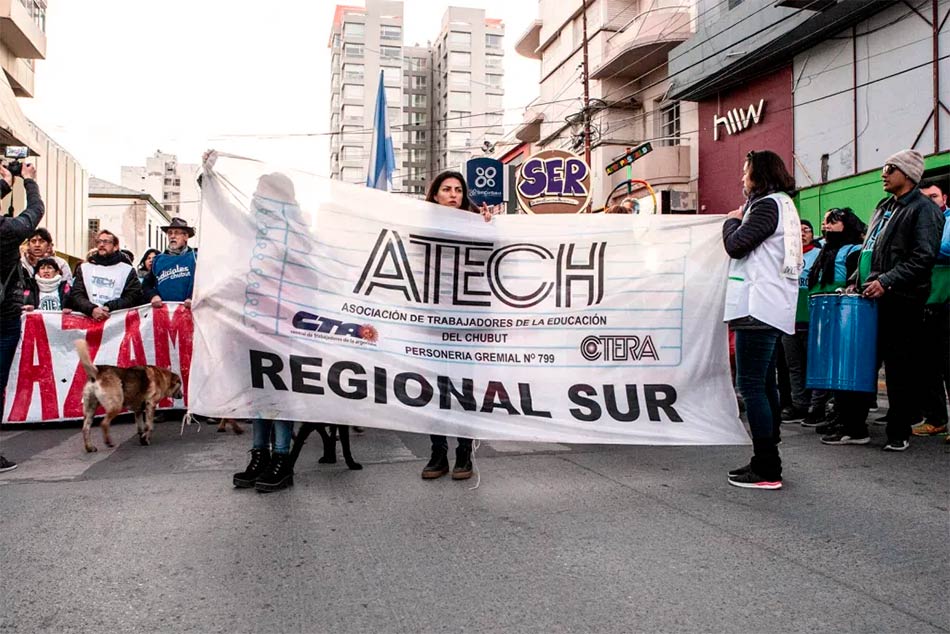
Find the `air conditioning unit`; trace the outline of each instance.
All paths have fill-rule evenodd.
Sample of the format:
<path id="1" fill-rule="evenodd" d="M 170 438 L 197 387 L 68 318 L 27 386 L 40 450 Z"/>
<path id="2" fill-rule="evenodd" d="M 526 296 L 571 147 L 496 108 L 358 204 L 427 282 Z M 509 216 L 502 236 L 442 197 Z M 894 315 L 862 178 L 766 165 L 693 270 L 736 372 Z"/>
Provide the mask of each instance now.
<path id="1" fill-rule="evenodd" d="M 695 195 L 691 192 L 674 191 L 669 191 L 670 197 L 670 210 L 674 212 L 692 211 L 696 209 L 696 204 Z"/>

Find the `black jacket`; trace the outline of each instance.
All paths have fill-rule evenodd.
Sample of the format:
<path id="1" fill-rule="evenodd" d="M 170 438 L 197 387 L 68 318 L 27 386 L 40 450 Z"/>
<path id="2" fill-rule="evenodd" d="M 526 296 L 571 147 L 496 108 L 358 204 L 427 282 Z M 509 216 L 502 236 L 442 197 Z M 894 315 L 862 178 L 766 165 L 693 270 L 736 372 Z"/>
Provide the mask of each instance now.
<path id="1" fill-rule="evenodd" d="M 916 188 L 899 198 L 891 196 L 879 202 L 869 225 L 868 233 L 869 237 L 886 211 L 891 211 L 892 215 L 874 244 L 868 281 L 878 280 L 886 290 L 885 297 L 924 303 L 930 292 L 931 274 L 939 249 L 944 219 L 937 205 Z M 857 272 L 850 279 L 850 283 L 857 283 Z"/>
<path id="2" fill-rule="evenodd" d="M 143 303 L 143 296 L 141 284 L 138 278 L 135 268 L 131 267 L 120 298 L 106 302 L 105 307 L 112 311 L 138 306 Z M 71 308 L 90 316 L 97 305 L 89 300 L 80 265 L 77 269 L 70 295 Z M 109 256 L 101 257 L 96 254 L 89 258 L 89 263 L 105 266 L 110 266 L 122 263 L 127 263 L 127 258 L 119 251 Z"/>
<path id="3" fill-rule="evenodd" d="M 36 229 L 44 215 L 45 209 L 37 183 L 31 179 L 24 179 L 27 205 L 25 210 L 16 217 L 0 217 L 0 286 L 4 287 L 0 302 L 0 321 L 11 319 L 19 320 L 22 308 L 23 292 L 19 272 L 21 255 L 19 249 L 20 244 Z M 0 198 L 4 197 L 12 190 L 5 180 L 0 179 Z"/>
<path id="4" fill-rule="evenodd" d="M 24 304 L 32 305 L 35 309 L 39 309 L 40 289 L 35 277 L 31 277 L 26 283 L 28 293 L 24 291 Z M 72 308 L 69 297 L 71 287 L 67 281 L 63 280 L 58 284 L 58 292 L 61 310 Z"/>

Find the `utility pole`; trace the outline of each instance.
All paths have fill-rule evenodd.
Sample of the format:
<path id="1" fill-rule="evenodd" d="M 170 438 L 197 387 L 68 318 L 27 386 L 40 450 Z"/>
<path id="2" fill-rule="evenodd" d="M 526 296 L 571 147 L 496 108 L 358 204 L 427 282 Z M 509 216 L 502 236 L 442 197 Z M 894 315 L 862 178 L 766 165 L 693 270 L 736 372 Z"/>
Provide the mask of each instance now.
<path id="1" fill-rule="evenodd" d="M 591 163 L 591 132 L 589 88 L 588 42 L 588 35 L 586 9 L 587 0 L 582 0 L 582 44 L 583 66 L 583 100 L 584 144 L 584 155 L 585 161 L 589 167 Z"/>

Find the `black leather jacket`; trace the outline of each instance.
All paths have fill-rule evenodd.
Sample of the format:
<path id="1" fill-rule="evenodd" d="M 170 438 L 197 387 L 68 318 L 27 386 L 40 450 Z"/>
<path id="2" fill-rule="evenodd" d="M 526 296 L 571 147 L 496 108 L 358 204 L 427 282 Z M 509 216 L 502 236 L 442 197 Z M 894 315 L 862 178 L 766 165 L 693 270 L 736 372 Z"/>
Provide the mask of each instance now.
<path id="1" fill-rule="evenodd" d="M 885 289 L 885 297 L 924 302 L 930 293 L 931 274 L 939 249 L 944 219 L 937 205 L 916 187 L 900 198 L 891 196 L 879 202 L 869 225 L 869 235 L 885 212 L 891 210 L 893 214 L 874 244 L 868 281 L 878 280 Z M 851 277 L 852 284 L 857 281 L 857 273 Z"/>

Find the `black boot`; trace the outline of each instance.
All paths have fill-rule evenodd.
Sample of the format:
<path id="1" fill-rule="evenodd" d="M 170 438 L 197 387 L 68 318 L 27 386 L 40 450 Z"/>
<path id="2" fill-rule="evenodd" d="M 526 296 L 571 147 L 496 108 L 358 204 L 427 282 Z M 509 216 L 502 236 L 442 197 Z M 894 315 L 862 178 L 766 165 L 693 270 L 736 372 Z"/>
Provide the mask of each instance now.
<path id="1" fill-rule="evenodd" d="M 270 492 L 284 489 L 293 485 L 293 464 L 288 453 L 274 453 L 271 461 L 265 473 L 259 476 L 255 484 L 256 490 L 260 492 Z"/>
<path id="2" fill-rule="evenodd" d="M 452 472 L 452 480 L 463 480 L 468 479 L 472 476 L 473 470 L 473 465 L 471 459 L 471 447 L 465 447 L 459 446 L 456 450 L 456 461 L 455 466 Z"/>
<path id="3" fill-rule="evenodd" d="M 421 475 L 422 479 L 435 479 L 441 477 L 449 472 L 449 465 L 447 457 L 447 450 L 443 448 L 433 448 L 431 456 L 429 461 L 424 468 Z"/>
<path id="4" fill-rule="evenodd" d="M 266 470 L 271 459 L 271 457 L 269 449 L 250 449 L 251 456 L 251 460 L 244 471 L 233 475 L 233 485 L 238 488 L 252 488 L 257 480 Z"/>

